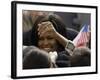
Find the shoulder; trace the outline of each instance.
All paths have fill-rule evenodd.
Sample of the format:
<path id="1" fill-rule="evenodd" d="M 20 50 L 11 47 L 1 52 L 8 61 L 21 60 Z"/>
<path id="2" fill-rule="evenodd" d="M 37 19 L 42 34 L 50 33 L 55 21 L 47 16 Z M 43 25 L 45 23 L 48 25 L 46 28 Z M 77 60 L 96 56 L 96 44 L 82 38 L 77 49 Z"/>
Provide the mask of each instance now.
<path id="1" fill-rule="evenodd" d="M 71 28 L 67 28 L 66 31 L 66 35 L 68 39 L 72 40 L 78 35 L 78 31 L 75 30 Z"/>

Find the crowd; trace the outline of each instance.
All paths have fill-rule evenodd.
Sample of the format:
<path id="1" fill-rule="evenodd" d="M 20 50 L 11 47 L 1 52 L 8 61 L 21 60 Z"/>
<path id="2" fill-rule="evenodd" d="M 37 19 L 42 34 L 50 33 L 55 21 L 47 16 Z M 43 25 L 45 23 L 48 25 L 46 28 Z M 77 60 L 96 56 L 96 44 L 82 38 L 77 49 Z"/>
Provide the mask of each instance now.
<path id="1" fill-rule="evenodd" d="M 72 42 L 74 38 L 78 35 L 78 32 L 73 29 L 71 29 L 67 28 L 63 22 L 63 18 L 62 20 L 61 17 L 55 14 L 51 14 L 47 12 L 46 11 L 46 15 L 45 12 L 36 12 L 34 13 L 37 13 L 30 16 L 35 16 L 35 19 L 31 20 L 34 23 L 30 24 L 32 25 L 32 28 L 30 30 L 23 32 L 23 69 L 28 69 L 45 68 L 53 68 L 66 67 L 89 66 L 91 65 L 91 53 L 90 49 L 86 46 L 76 47 L 73 42 Z M 23 20 L 23 23 L 25 23 L 25 20 Z M 23 28 L 25 26 L 27 26 L 23 24 Z M 32 12 L 33 14 L 34 12 L 34 11 Z M 25 16 L 24 14 L 23 18 Z M 30 19 L 29 16 L 28 18 Z"/>

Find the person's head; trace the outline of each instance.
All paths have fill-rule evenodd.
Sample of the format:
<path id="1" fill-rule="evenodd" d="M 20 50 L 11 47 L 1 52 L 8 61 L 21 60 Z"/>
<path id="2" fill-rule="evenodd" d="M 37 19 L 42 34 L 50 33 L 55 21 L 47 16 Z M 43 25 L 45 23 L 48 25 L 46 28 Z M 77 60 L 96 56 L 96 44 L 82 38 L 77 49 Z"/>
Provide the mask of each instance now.
<path id="1" fill-rule="evenodd" d="M 73 53 L 70 59 L 71 63 L 71 65 L 72 67 L 77 66 L 75 67 L 80 66 L 90 66 L 91 62 L 91 52 L 89 48 L 85 47 L 79 47 L 81 48 L 76 48 L 73 52 Z"/>
<path id="2" fill-rule="evenodd" d="M 38 36 L 38 29 L 37 31 L 38 27 L 38 24 L 41 24 L 43 22 L 50 21 L 53 25 L 57 32 L 63 36 L 66 37 L 66 30 L 65 26 L 60 17 L 54 14 L 51 15 L 43 16 L 38 17 L 33 26 L 31 38 L 33 39 L 31 39 L 33 44 L 34 45 L 38 47 L 45 46 L 47 46 L 47 49 L 49 46 L 51 52 L 52 51 L 56 51 L 54 50 L 59 51 L 61 51 L 65 48 L 63 46 L 58 43 L 59 42 L 55 40 L 57 39 L 55 39 L 50 35 L 52 34 L 45 34 L 41 37 Z"/>
<path id="3" fill-rule="evenodd" d="M 36 69 L 45 68 L 49 68 L 54 67 L 49 56 L 49 54 L 46 54 L 48 53 L 44 51 L 32 46 L 29 46 L 23 50 L 23 56 L 24 54 L 23 61 L 23 69 Z"/>

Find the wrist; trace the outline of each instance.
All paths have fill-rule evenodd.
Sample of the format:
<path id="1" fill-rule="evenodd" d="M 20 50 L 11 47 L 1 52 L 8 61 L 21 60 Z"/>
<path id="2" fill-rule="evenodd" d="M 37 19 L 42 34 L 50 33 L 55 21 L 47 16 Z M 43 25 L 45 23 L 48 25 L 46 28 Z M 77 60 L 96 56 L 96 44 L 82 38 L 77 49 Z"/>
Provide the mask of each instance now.
<path id="1" fill-rule="evenodd" d="M 76 48 L 75 47 L 74 43 L 70 40 L 69 39 L 65 47 L 65 50 L 69 50 L 72 51 Z"/>

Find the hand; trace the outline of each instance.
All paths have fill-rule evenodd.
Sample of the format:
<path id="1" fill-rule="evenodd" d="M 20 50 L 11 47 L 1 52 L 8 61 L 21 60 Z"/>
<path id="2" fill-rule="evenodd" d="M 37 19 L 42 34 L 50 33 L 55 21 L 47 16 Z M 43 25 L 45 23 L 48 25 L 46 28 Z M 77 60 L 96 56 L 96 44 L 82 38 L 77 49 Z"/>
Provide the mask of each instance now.
<path id="1" fill-rule="evenodd" d="M 50 34 L 48 35 L 52 36 L 52 38 L 56 39 L 61 45 L 65 47 L 66 45 L 67 42 L 68 44 L 68 39 L 63 36 L 59 33 L 57 32 L 53 25 L 50 21 L 45 21 L 47 22 L 43 22 L 40 24 L 38 24 L 38 33 L 39 37 L 42 37 L 46 34 Z"/>
<path id="2" fill-rule="evenodd" d="M 52 23 L 49 21 L 45 21 L 47 22 L 42 22 L 42 23 L 37 25 L 39 26 L 38 29 L 38 34 L 40 37 L 44 35 L 44 34 L 48 34 L 48 33 L 52 34 L 52 37 L 54 37 L 56 32 L 57 32 L 54 27 Z"/>

